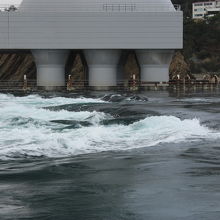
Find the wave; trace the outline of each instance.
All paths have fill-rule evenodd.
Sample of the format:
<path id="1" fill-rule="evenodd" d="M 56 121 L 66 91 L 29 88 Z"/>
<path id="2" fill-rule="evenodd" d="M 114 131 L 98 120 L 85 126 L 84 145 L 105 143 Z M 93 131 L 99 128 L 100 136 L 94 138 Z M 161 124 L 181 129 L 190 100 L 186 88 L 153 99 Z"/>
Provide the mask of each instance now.
<path id="1" fill-rule="evenodd" d="M 87 98 L 83 97 L 73 98 L 61 97 L 57 97 L 43 98 L 42 96 L 38 95 L 31 95 L 20 97 L 15 96 L 11 94 L 6 94 L 0 93 L 0 107 L 5 105 L 8 104 L 18 104 L 35 107 L 42 107 L 53 106 L 69 104 L 91 103 L 104 103 L 106 102 L 101 99 Z"/>
<path id="2" fill-rule="evenodd" d="M 6 160 L 15 158 L 38 157 L 48 157 L 53 158 L 68 157 L 76 155 L 107 151 L 119 151 L 154 146 L 163 143 L 175 143 L 191 141 L 197 141 L 203 139 L 213 139 L 220 138 L 220 133 L 200 124 L 199 119 L 188 119 L 182 120 L 173 116 L 149 116 L 144 119 L 135 119 L 136 122 L 131 121 L 128 123 L 121 124 L 121 118 L 115 118 L 107 113 L 92 111 L 94 112 L 83 111 L 73 112 L 64 110 L 54 111 L 43 108 L 46 106 L 54 106 L 63 104 L 94 103 L 104 102 L 100 99 L 74 98 L 64 98 L 60 97 L 48 98 L 43 98 L 37 95 L 33 95 L 22 97 L 0 94 L 0 160 Z M 126 120 L 126 116 L 123 120 Z"/>
<path id="3" fill-rule="evenodd" d="M 1 129 L 0 140 L 0 159 L 9 159 L 26 156 L 35 157 L 42 156 L 51 158 L 68 157 L 75 155 L 93 153 L 107 151 L 117 151 L 154 146 L 160 143 L 176 143 L 188 141 L 194 141 L 204 139 L 211 139 L 220 138 L 220 133 L 214 131 L 206 127 L 201 125 L 198 119 L 191 119 L 181 120 L 173 116 L 152 116 L 134 123 L 127 126 L 123 125 L 116 125 L 106 126 L 100 125 L 98 121 L 89 127 L 82 127 L 73 130 L 69 129 L 57 130 L 45 125 L 37 126 L 33 124 L 29 124 L 29 126 L 20 128 L 19 126 L 8 129 Z"/>
<path id="4" fill-rule="evenodd" d="M 52 120 L 57 120 L 61 119 L 63 120 L 67 119 L 72 120 L 83 120 L 89 117 L 93 118 L 93 120 L 97 120 L 98 115 L 91 112 L 84 111 L 76 112 L 72 112 L 64 110 L 57 111 L 57 112 L 46 109 L 44 107 L 61 105 L 70 104 L 93 103 L 103 103 L 103 101 L 99 99 L 83 98 L 67 98 L 61 97 L 47 98 L 43 98 L 38 95 L 31 95 L 23 97 L 16 97 L 12 95 L 0 94 L 0 126 L 2 127 L 7 125 L 19 125 L 22 123 L 22 119 L 28 122 L 32 120 L 39 121 L 46 121 L 48 122 Z M 102 117 L 103 113 L 100 113 L 99 116 Z"/>

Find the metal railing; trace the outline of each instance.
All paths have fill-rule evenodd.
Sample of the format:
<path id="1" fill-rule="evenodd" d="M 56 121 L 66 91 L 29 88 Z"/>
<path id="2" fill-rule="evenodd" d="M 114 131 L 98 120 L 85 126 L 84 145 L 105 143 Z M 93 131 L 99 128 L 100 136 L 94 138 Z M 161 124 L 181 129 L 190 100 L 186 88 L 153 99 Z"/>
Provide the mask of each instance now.
<path id="1" fill-rule="evenodd" d="M 32 90 L 37 88 L 36 85 L 36 80 L 18 80 L 20 81 L 14 80 L 0 80 L 0 89 L 1 91 L 8 90 L 25 90 L 32 89 Z"/>
<path id="2" fill-rule="evenodd" d="M 118 81 L 116 86 L 110 86 L 110 88 L 118 90 L 124 90 L 135 91 L 143 88 L 147 88 L 155 90 L 162 88 L 165 88 L 169 86 L 172 87 L 206 87 L 218 87 L 220 86 L 219 82 L 211 82 L 207 80 L 171 80 L 168 82 L 151 82 L 135 80 L 126 80 L 124 81 Z M 12 80 L 0 80 L 0 91 L 36 91 L 38 90 L 37 81 L 35 80 L 23 80 L 18 81 Z M 65 91 L 69 91 L 86 90 L 92 89 L 94 87 L 88 85 L 88 81 L 84 80 L 81 80 L 77 81 L 66 81 L 66 85 L 61 88 Z M 95 87 L 104 88 L 109 87 L 109 86 L 96 85 Z M 47 86 L 47 89 L 51 87 Z M 54 89 L 54 86 L 50 86 L 53 87 Z"/>
<path id="3" fill-rule="evenodd" d="M 136 11 L 136 4 L 104 4 L 103 7 L 103 11 L 110 12 L 116 12 L 114 11 L 123 12 L 132 12 Z"/>

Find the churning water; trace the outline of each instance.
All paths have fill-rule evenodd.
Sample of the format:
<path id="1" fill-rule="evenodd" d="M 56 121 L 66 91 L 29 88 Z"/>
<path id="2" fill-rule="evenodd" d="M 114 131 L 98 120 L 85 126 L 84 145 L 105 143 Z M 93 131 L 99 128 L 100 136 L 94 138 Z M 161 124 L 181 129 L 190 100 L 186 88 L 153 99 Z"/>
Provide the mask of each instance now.
<path id="1" fill-rule="evenodd" d="M 0 219 L 116 219 L 202 219 L 216 219 L 220 214 L 220 210 L 215 205 L 220 198 L 219 176 L 220 172 L 220 146 L 220 100 L 219 96 L 199 95 L 192 97 L 172 97 L 165 93 L 147 93 L 138 95 L 118 94 L 111 95 L 93 94 L 79 96 L 75 94 L 64 97 L 39 95 L 17 96 L 6 94 L 0 94 L 0 190 L 3 199 L 0 203 Z M 215 179 L 211 184 L 201 173 L 206 169 L 207 162 L 211 171 L 214 163 Z M 208 188 L 204 188 L 194 182 L 193 174 L 203 176 L 204 182 Z M 194 190 L 199 192 L 198 200 L 191 198 L 190 192 Z M 206 197 L 203 192 L 207 190 L 215 195 L 213 203 L 210 198 L 210 194 Z M 195 210 L 186 203 L 192 200 L 195 204 Z M 205 169 L 201 170 L 199 159 L 207 161 L 202 165 Z M 199 197 L 207 200 L 207 205 L 199 201 Z M 177 193 L 174 187 L 180 188 L 181 194 Z M 197 163 L 189 162 L 197 157 Z M 120 203 L 116 198 L 123 195 L 124 199 L 120 198 Z M 170 201 L 170 206 L 166 204 L 165 200 Z M 178 197 L 184 195 L 184 199 Z"/>
<path id="2" fill-rule="evenodd" d="M 98 103 L 106 103 L 100 99 L 82 98 L 43 98 L 37 95 L 33 95 L 22 97 L 17 97 L 1 94 L 0 99 L 1 106 L 0 113 L 0 160 L 8 159 L 39 156 L 52 157 L 69 157 L 75 155 L 106 151 L 112 151 L 129 150 L 135 148 L 154 146 L 160 143 L 175 143 L 191 141 L 197 141 L 203 139 L 215 139 L 220 138 L 220 132 L 214 130 L 200 124 L 200 120 L 195 118 L 185 119 L 181 119 L 172 115 L 162 116 L 156 116 L 150 115 L 145 118 L 129 124 L 118 123 L 118 121 L 109 125 L 104 125 L 103 121 L 115 119 L 110 113 L 99 112 L 95 110 L 91 111 L 69 111 L 64 109 L 66 105 L 92 105 Z M 52 106 L 62 106 L 57 110 L 53 110 Z M 120 114 L 115 117 L 119 118 Z"/>

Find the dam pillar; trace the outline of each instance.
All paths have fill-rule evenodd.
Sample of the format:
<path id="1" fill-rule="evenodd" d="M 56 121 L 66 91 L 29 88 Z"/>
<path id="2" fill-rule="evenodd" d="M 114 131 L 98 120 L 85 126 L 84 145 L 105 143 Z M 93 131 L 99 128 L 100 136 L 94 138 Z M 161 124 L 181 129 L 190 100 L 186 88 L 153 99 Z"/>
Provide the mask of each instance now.
<path id="1" fill-rule="evenodd" d="M 37 86 L 40 88 L 47 90 L 54 90 L 61 89 L 65 87 L 65 66 L 66 62 L 69 52 L 68 50 L 32 50 L 32 53 L 35 59 L 35 61 L 37 69 Z"/>
<path id="2" fill-rule="evenodd" d="M 97 50 L 99 49 L 95 50 L 84 50 L 85 57 L 87 62 L 89 75 L 88 77 L 89 79 L 89 86 L 94 89 L 99 90 L 107 90 L 112 88 L 113 87 L 117 86 L 117 72 L 118 64 L 120 56 L 120 50 L 111 50 L 103 49 Z"/>
<path id="3" fill-rule="evenodd" d="M 141 68 L 141 81 L 143 86 L 144 86 L 144 82 L 150 82 L 148 83 L 159 82 L 169 82 L 169 68 L 172 58 L 174 51 L 172 50 L 136 50 L 137 57 Z"/>

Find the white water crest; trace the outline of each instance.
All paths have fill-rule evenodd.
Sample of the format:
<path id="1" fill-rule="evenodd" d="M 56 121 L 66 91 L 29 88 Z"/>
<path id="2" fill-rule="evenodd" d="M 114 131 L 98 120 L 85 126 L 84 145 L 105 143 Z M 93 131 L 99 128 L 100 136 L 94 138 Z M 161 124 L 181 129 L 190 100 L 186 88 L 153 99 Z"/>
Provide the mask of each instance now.
<path id="1" fill-rule="evenodd" d="M 106 103 L 100 99 L 95 99 L 82 97 L 78 98 L 74 98 L 58 97 L 44 98 L 39 95 L 32 95 L 21 97 L 17 97 L 13 95 L 9 94 L 1 94 L 0 92 L 0 107 L 3 106 L 8 103 L 19 104 L 21 104 L 29 106 L 45 107 L 46 106 L 54 106 L 61 105 L 79 103 Z"/>
<path id="2" fill-rule="evenodd" d="M 66 157 L 81 154 L 93 153 L 105 151 L 118 151 L 153 146 L 162 143 L 175 143 L 191 141 L 197 141 L 203 139 L 213 139 L 220 138 L 220 133 L 212 130 L 200 124 L 199 119 L 190 119 L 182 120 L 173 116 L 151 116 L 129 125 L 121 125 L 117 124 L 111 125 L 102 125 L 100 122 L 105 119 L 111 119 L 112 116 L 99 112 L 90 112 L 84 111 L 76 112 L 72 112 L 64 110 L 56 111 L 52 111 L 42 108 L 48 106 L 54 106 L 63 104 L 92 103 L 102 102 L 98 99 L 74 98 L 46 98 L 44 99 L 39 96 L 34 95 L 23 97 L 16 97 L 9 95 L 4 95 L 0 94 L 0 159 L 4 160 L 19 157 L 38 156 L 53 157 L 51 158 Z M 66 124 L 51 122 L 55 120 L 69 120 L 86 121 L 90 123 L 90 126 L 80 126 L 74 129 L 69 128 Z"/>

